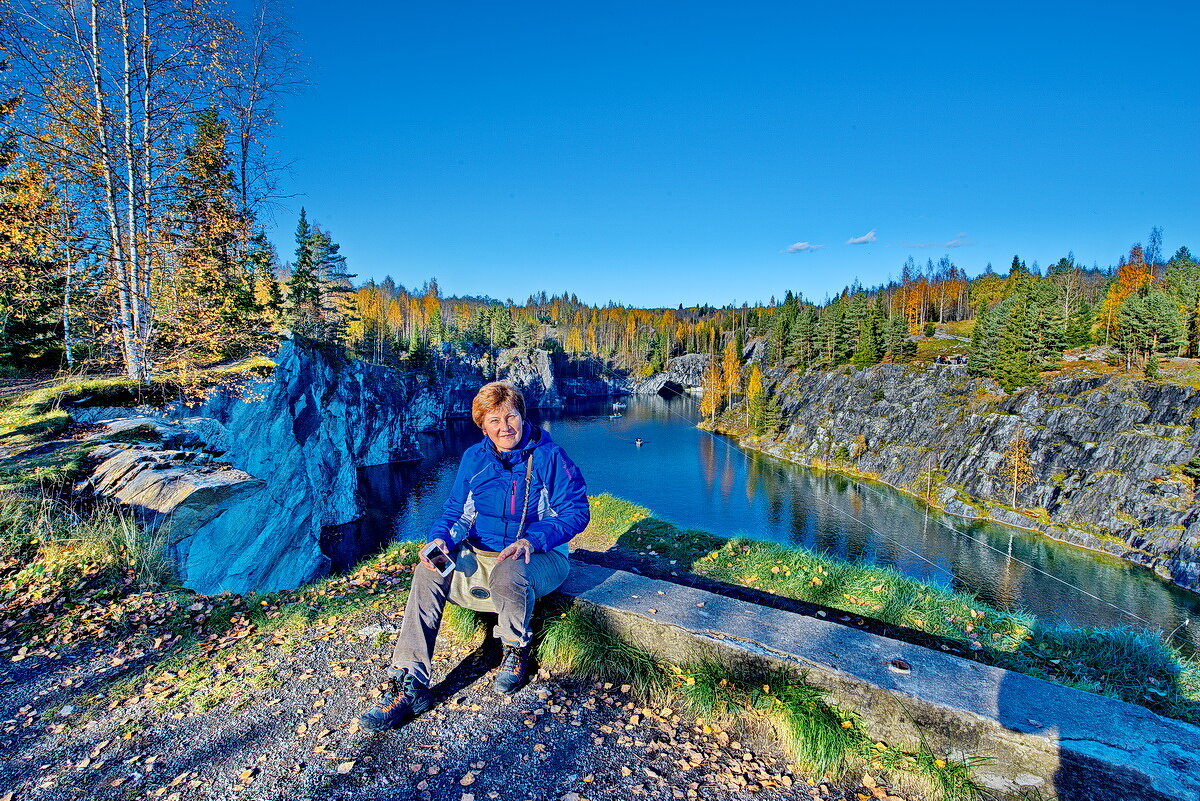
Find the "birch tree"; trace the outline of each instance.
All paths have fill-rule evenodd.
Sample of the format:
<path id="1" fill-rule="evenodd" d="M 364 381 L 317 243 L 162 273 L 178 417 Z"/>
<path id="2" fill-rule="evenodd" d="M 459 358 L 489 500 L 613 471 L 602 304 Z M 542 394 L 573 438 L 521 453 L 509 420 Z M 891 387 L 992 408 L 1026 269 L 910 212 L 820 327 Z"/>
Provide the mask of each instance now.
<path id="1" fill-rule="evenodd" d="M 0 12 L 4 40 L 20 82 L 24 101 L 18 125 L 20 135 L 75 213 L 73 221 L 87 251 L 104 266 L 104 301 L 109 307 L 112 342 L 128 377 L 143 382 L 151 377 L 156 337 L 156 289 L 169 284 L 163 274 L 172 268 L 173 213 L 180 208 L 177 197 L 193 120 L 201 109 L 227 101 L 231 77 L 245 52 L 226 8 L 211 0 L 10 0 Z M 248 152 L 247 138 L 255 135 L 272 82 L 259 81 L 245 118 L 256 120 L 239 128 L 240 150 Z M 238 193 L 242 207 L 251 205 L 252 190 L 244 179 Z"/>

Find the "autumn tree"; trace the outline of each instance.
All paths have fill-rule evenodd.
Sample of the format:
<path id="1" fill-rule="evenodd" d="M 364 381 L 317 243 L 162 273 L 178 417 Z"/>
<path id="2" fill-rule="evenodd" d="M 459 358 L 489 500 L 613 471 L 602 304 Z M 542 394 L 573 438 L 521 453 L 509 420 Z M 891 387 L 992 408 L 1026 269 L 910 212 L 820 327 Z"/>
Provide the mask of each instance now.
<path id="1" fill-rule="evenodd" d="M 202 362 L 242 355 L 267 342 L 272 334 L 258 299 L 258 283 L 270 269 L 263 262 L 270 254 L 258 252 L 266 240 L 252 241 L 250 221 L 239 209 L 226 142 L 227 127 L 213 106 L 198 113 L 193 138 L 184 152 L 170 243 L 173 256 L 158 273 L 152 287 L 159 342 L 177 359 Z M 268 288 L 266 300 L 273 300 Z"/>
<path id="2" fill-rule="evenodd" d="M 725 386 L 724 376 L 722 374 L 722 363 L 711 353 L 708 357 L 702 381 L 702 394 L 700 404 L 700 412 L 702 417 L 709 419 L 711 426 L 715 421 L 716 416 L 721 410 Z"/>
<path id="3" fill-rule="evenodd" d="M 1124 300 L 1138 291 L 1149 286 L 1153 281 L 1153 272 L 1144 260 L 1141 244 L 1135 244 L 1131 249 L 1128 259 L 1120 265 L 1104 299 L 1101 309 L 1100 322 L 1107 341 L 1115 335 L 1118 312 Z"/>
<path id="4" fill-rule="evenodd" d="M 736 336 L 731 336 L 725 344 L 721 361 L 721 372 L 724 382 L 723 392 L 727 404 L 732 404 L 734 396 L 741 393 L 742 389 L 741 360 L 739 345 Z"/>
<path id="5" fill-rule="evenodd" d="M 180 193 L 196 113 L 220 100 L 220 88 L 237 58 L 238 28 L 226 15 L 229 9 L 208 0 L 94 0 L 72 4 L 54 0 L 12 0 L 0 9 L 0 27 L 23 89 L 25 104 L 19 129 L 22 145 L 54 184 L 67 210 L 71 233 L 104 271 L 105 282 L 93 302 L 107 304 L 112 343 L 128 377 L 141 381 L 150 378 L 160 331 L 155 291 L 173 285 L 167 273 L 176 266 L 175 214 L 181 208 Z M 239 240 L 249 248 L 253 238 Z"/>
<path id="6" fill-rule="evenodd" d="M 1011 490 L 1011 507 L 1017 508 L 1017 497 L 1020 490 L 1032 483 L 1033 477 L 1033 468 L 1030 458 L 1029 440 L 1018 431 L 1013 436 L 1004 453 L 1004 473 Z"/>

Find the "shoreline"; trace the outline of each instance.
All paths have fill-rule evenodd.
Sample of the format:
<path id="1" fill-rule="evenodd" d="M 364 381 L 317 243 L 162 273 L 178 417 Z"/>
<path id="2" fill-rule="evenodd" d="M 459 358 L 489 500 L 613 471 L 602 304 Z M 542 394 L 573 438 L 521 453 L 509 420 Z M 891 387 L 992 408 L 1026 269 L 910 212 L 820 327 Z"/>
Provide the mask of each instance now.
<path id="1" fill-rule="evenodd" d="M 1110 559 L 1116 560 L 1125 565 L 1144 570 L 1176 588 L 1200 597 L 1200 586 L 1193 587 L 1182 584 L 1150 565 L 1132 560 L 1110 550 L 1057 536 L 1045 528 L 1022 525 L 1016 522 L 981 513 L 974 516 L 959 513 L 938 502 L 934 492 L 928 497 L 884 480 L 876 474 L 820 460 L 820 464 L 775 452 L 759 445 L 764 441 L 774 445 L 782 445 L 776 441 L 742 433 L 737 429 L 726 428 L 718 424 L 711 427 L 702 420 L 697 427 L 710 433 L 727 437 L 738 447 L 819 473 L 829 473 L 884 486 L 943 514 L 968 521 L 983 521 L 1043 536 L 1055 542 Z M 969 495 L 971 505 L 991 510 L 993 505 Z M 1102 546 L 1104 540 L 1092 533 L 1077 528 L 1078 532 Z M 1018 510 L 1000 507 L 1026 520 L 1034 520 L 1030 516 Z M 953 490 L 957 496 L 962 490 L 943 484 L 936 485 Z M 1130 552 L 1129 544 L 1122 542 L 1122 552 Z"/>

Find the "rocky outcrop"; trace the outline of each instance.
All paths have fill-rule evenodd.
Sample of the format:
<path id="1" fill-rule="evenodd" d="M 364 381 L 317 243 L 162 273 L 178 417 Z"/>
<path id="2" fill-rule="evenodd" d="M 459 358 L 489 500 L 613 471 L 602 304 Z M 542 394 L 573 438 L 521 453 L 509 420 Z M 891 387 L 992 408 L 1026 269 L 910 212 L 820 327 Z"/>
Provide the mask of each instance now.
<path id="1" fill-rule="evenodd" d="M 442 352 L 442 377 L 435 383 L 430 381 L 426 386 L 429 397 L 425 404 L 432 407 L 441 406 L 441 429 L 447 417 L 469 417 L 471 402 L 482 383 L 494 380 L 507 380 L 522 390 L 528 409 L 561 409 L 569 401 L 596 398 L 606 398 L 628 393 L 624 379 L 610 371 L 603 362 L 592 358 L 567 359 L 543 349 L 527 348 L 510 348 L 492 352 L 479 347 L 462 348 L 446 344 Z"/>
<path id="2" fill-rule="evenodd" d="M 871 477 L 923 497 L 953 513 L 969 517 L 986 517 L 1143 564 L 1182 586 L 1200 592 L 1200 513 L 1195 500 L 1195 462 L 1200 449 L 1200 392 L 1187 387 L 1095 375 L 1059 378 L 1008 395 L 990 380 L 968 378 L 952 368 L 880 365 L 866 369 L 768 375 L 784 410 L 785 428 L 775 437 L 743 436 L 743 444 L 790 460 Z M 729 433 L 741 434 L 736 411 L 721 424 Z"/>
<path id="3" fill-rule="evenodd" d="M 499 352 L 495 361 L 498 379 L 509 381 L 521 390 L 528 407 L 544 409 L 563 407 L 564 400 L 557 387 L 549 352 L 541 349 L 523 348 L 511 348 Z"/>
<path id="4" fill-rule="evenodd" d="M 630 393 L 645 395 L 660 394 L 666 396 L 673 396 L 686 391 L 700 388 L 703 384 L 703 378 L 711 357 L 707 354 L 699 354 L 691 353 L 669 359 L 664 370 L 630 386 Z"/>
<path id="5" fill-rule="evenodd" d="M 183 584 L 201 593 L 267 591 L 294 587 L 328 573 L 329 560 L 320 549 L 321 531 L 355 520 L 360 514 L 358 468 L 417 458 L 416 432 L 435 426 L 443 412 L 428 402 L 423 387 L 400 372 L 287 341 L 281 345 L 271 377 L 243 377 L 197 403 L 176 402 L 155 408 L 76 407 L 71 413 L 78 421 L 110 421 L 100 440 L 132 440 L 126 447 L 103 446 L 92 453 L 96 464 L 83 489 L 128 505 L 148 527 L 163 534 Z"/>

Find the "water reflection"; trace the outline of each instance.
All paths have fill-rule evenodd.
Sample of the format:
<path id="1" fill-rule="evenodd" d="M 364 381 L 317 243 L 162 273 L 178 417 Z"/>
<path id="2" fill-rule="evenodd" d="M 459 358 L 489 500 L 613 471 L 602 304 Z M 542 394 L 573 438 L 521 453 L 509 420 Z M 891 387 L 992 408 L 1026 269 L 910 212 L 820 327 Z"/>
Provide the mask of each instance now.
<path id="1" fill-rule="evenodd" d="M 888 566 L 917 579 L 975 593 L 996 606 L 1027 609 L 1047 621 L 1103 626 L 1146 625 L 1119 610 L 1127 610 L 1157 629 L 1170 631 L 1200 611 L 1200 597 L 1162 581 L 1143 568 L 1058 543 L 1033 533 L 941 515 L 886 487 L 812 471 L 760 454 L 742 451 L 726 440 L 695 428 L 696 404 L 692 398 L 652 398 L 631 398 L 622 418 L 609 419 L 607 405 L 581 406 L 543 417 L 543 423 L 579 464 L 592 494 L 608 492 L 652 509 L 655 514 L 685 527 L 702 528 L 726 537 L 738 535 L 795 544 L 846 560 Z M 420 538 L 441 509 L 463 449 L 481 436 L 470 421 L 459 421 L 445 433 L 424 438 L 425 459 L 403 467 L 383 485 L 369 480 L 377 515 L 394 520 L 391 530 L 398 536 Z M 646 443 L 639 448 L 632 443 L 639 435 Z"/>

